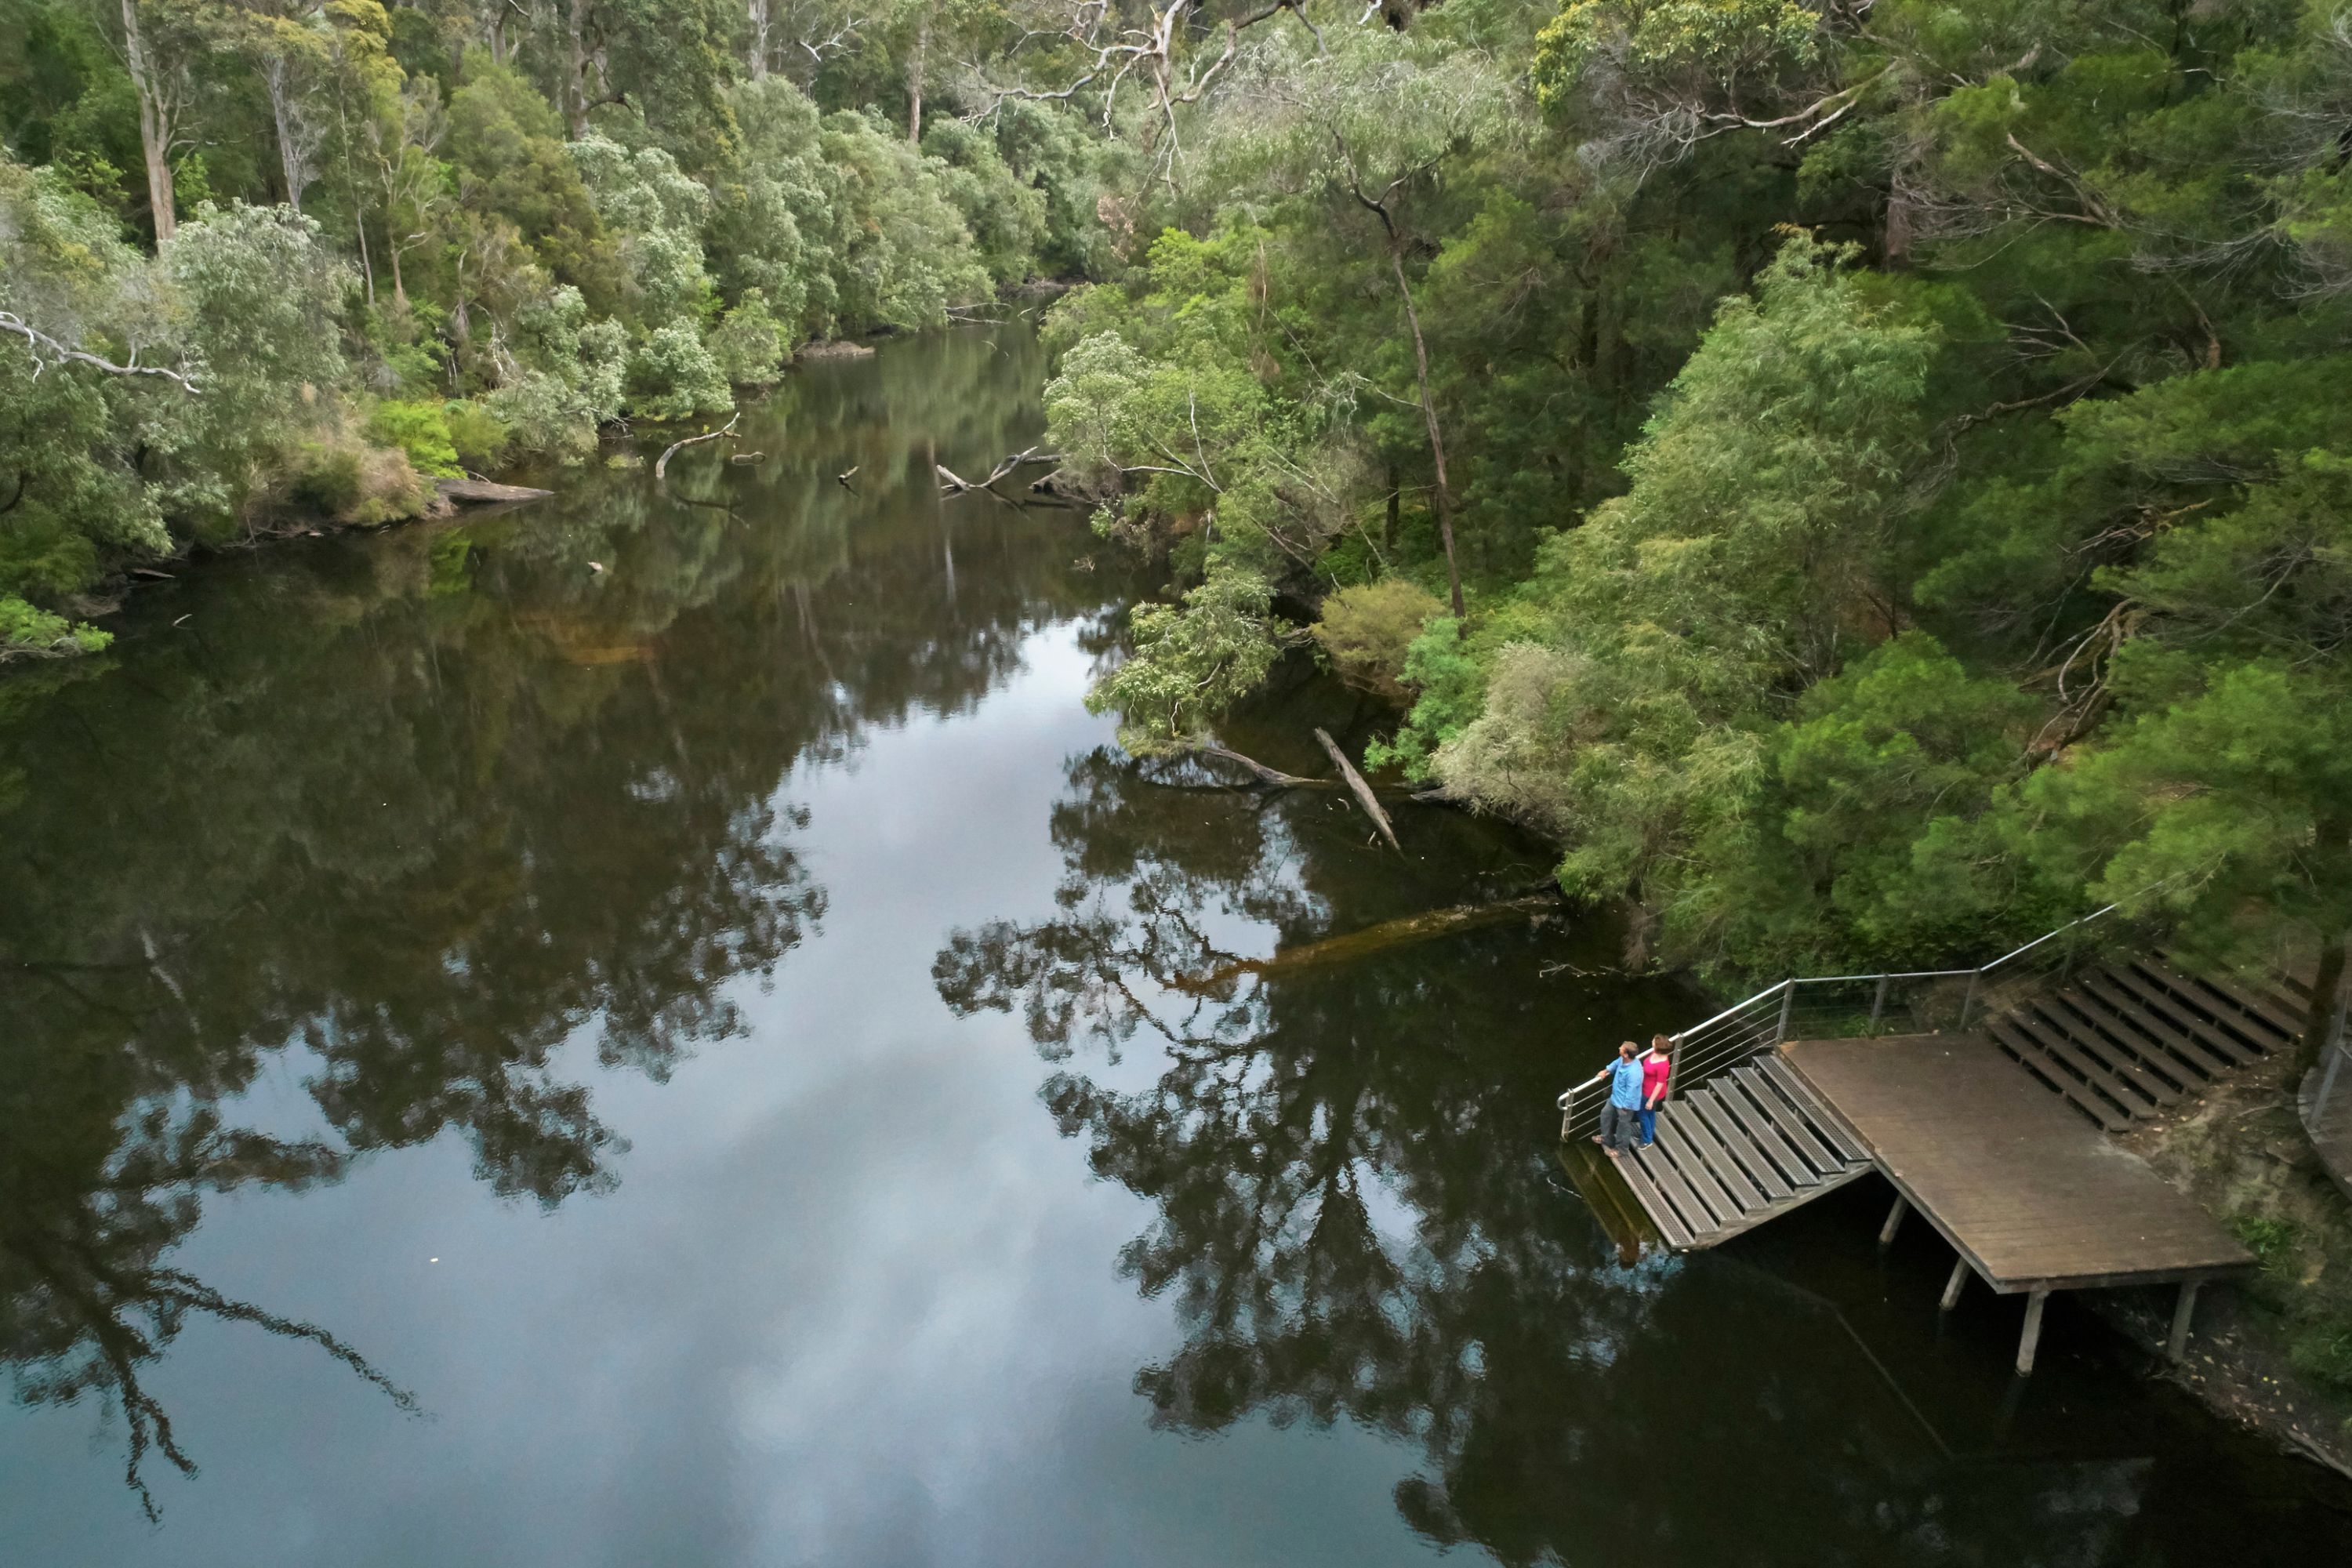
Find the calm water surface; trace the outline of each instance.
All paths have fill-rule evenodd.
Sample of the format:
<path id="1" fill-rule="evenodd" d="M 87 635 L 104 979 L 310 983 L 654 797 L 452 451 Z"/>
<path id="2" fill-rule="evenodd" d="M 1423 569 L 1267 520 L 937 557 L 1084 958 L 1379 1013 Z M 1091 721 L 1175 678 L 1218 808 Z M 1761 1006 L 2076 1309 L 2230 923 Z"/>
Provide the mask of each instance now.
<path id="1" fill-rule="evenodd" d="M 539 507 L 215 563 L 139 595 L 105 660 L 0 679 L 0 1342 L 16 1398 L 0 1415 L 0 1561 L 12 1564 L 1387 1564 L 1457 1552 L 1513 1564 L 2352 1563 L 2352 1491 L 2224 1429 L 2158 1384 L 2086 1314 L 2055 1310 L 2036 1379 L 2008 1377 L 2018 1308 L 1979 1293 L 1938 1331 L 1933 1302 L 1948 1261 L 1921 1227 L 1882 1261 L 1867 1184 L 1712 1256 L 1624 1267 L 1554 1163 L 1552 1096 L 1624 1034 L 1692 1020 L 1700 998 L 1607 976 L 1612 934 L 1578 921 L 1503 926 L 1334 963 L 1225 967 L 1538 879 L 1540 847 L 1452 813 L 1405 810 L 1402 866 L 1328 795 L 1255 799 L 1125 763 L 1079 701 L 1139 586 L 1074 516 L 936 496 L 932 461 L 970 473 L 1035 438 L 1042 363 L 1024 333 L 899 342 L 871 363 L 806 370 L 748 423 L 757 465 L 683 453 L 665 493 L 644 470 L 577 472 Z M 1244 750 L 1310 772 L 1316 722 L 1360 736 L 1379 716 L 1299 668 L 1233 731 Z"/>

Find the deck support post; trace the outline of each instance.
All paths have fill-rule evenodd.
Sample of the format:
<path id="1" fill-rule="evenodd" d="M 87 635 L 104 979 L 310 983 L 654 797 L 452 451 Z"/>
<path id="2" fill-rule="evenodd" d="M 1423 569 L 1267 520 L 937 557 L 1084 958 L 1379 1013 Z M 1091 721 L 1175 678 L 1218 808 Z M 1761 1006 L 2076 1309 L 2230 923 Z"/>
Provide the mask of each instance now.
<path id="1" fill-rule="evenodd" d="M 2042 1330 L 2043 1312 L 2050 1291 L 2044 1288 L 2032 1290 L 2028 1300 L 2016 1364 L 2016 1372 L 2021 1377 L 2032 1375 Z"/>
<path id="2" fill-rule="evenodd" d="M 1954 1268 L 1939 1301 L 1939 1312 L 1948 1312 L 1958 1305 L 1969 1273 L 1969 1267 L 1965 1258 L 1955 1260 Z"/>
<path id="3" fill-rule="evenodd" d="M 1882 1248 L 1890 1247 L 1909 1207 L 1907 1199 L 1898 1194 L 1879 1235 L 1878 1243 Z"/>
<path id="4" fill-rule="evenodd" d="M 2193 1279 L 2182 1281 L 2179 1289 L 2167 1343 L 2168 1361 L 2177 1363 L 2183 1360 L 2190 1332 L 2195 1302 L 2201 1282 Z"/>

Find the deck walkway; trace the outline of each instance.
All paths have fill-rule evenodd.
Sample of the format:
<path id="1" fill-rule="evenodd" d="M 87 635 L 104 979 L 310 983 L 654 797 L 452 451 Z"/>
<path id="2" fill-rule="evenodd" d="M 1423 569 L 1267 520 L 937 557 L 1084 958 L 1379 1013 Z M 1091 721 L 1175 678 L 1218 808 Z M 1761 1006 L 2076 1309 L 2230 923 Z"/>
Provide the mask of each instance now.
<path id="1" fill-rule="evenodd" d="M 2142 1162 L 2112 1144 L 2085 1119 L 2028 1078 L 1990 1039 L 1976 1033 L 1856 1040 L 1800 1041 L 1782 1047 L 1786 1061 L 1844 1121 L 1908 1205 L 1925 1215 L 1989 1287 L 2002 1293 L 2178 1281 L 2228 1273 L 2254 1262 L 2250 1251 Z"/>

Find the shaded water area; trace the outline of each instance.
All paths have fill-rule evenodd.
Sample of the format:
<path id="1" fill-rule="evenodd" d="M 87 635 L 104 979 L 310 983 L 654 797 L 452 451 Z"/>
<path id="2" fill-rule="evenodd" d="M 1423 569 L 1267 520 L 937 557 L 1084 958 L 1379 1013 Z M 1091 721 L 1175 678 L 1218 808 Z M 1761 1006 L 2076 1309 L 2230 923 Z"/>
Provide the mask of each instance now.
<path id="1" fill-rule="evenodd" d="M 1919 1226 L 1882 1260 L 1869 1182 L 1710 1256 L 1624 1266 L 1556 1163 L 1554 1095 L 1624 1035 L 1693 1021 L 1702 998 L 1607 973 L 1617 941 L 1597 919 L 1519 920 L 1304 964 L 1244 965 L 1408 914 L 1522 891 L 1544 874 L 1542 847 L 1453 812 L 1401 807 L 1402 862 L 1333 795 L 1237 795 L 1123 760 L 1080 700 L 1140 584 L 1076 515 L 937 496 L 932 462 L 971 475 L 1036 437 L 1043 363 L 1017 327 L 890 343 L 874 362 L 809 367 L 746 419 L 749 466 L 690 447 L 661 489 L 646 470 L 572 473 L 537 508 L 213 562 L 138 596 L 105 659 L 0 679 L 0 1342 L 16 1395 L 0 1415 L 0 1562 L 28 1564 L 1418 1563 L 1450 1547 L 1504 1563 L 2126 1564 L 2352 1562 L 2352 1489 L 2211 1422 L 2081 1311 L 2054 1309 L 2035 1379 L 2008 1375 L 2019 1307 L 1977 1293 L 1938 1329 L 1944 1255 Z M 1277 767 L 1320 772 L 1313 724 L 1360 741 L 1379 715 L 1300 663 L 1228 735 Z"/>

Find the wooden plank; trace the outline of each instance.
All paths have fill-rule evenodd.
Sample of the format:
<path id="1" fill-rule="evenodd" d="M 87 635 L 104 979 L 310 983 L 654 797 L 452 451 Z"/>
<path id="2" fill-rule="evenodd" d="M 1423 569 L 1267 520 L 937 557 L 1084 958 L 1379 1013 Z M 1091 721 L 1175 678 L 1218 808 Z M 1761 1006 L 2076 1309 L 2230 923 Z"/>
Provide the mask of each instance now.
<path id="1" fill-rule="evenodd" d="M 1668 1246 L 1677 1250 L 1687 1249 L 1695 1233 L 1654 1182 L 1629 1160 L 1608 1161 L 1604 1154 L 1601 1159 L 1614 1171 Z"/>
<path id="2" fill-rule="evenodd" d="M 2168 1104 L 2202 1081 L 2133 1031 L 2078 988 L 2069 988 L 2041 998 L 2034 1009 L 2088 1054 L 2159 1104 Z"/>
<path id="3" fill-rule="evenodd" d="M 1845 1163 L 1829 1150 L 1769 1086 L 1759 1068 L 1744 1068 L 1731 1076 L 1727 1083 L 1753 1104 L 1757 1114 L 1769 1121 L 1779 1135 L 1790 1144 L 1814 1173 L 1825 1176 L 1842 1170 Z"/>
<path id="4" fill-rule="evenodd" d="M 1821 1114 L 1808 1088 L 1797 1079 L 1781 1061 L 1772 1056 L 1759 1060 L 1760 1074 L 1780 1092 L 1797 1117 L 1840 1157 L 1840 1165 L 1869 1158 L 1861 1144 L 1829 1115 Z"/>
<path id="5" fill-rule="evenodd" d="M 1623 1165 L 1633 1167 L 1627 1173 L 1629 1179 L 1639 1171 L 1661 1199 L 1677 1213 L 1684 1229 L 1695 1238 L 1714 1229 L 1720 1222 L 1699 1200 L 1670 1163 L 1658 1156 L 1659 1150 L 1637 1150 L 1622 1157 Z"/>
<path id="6" fill-rule="evenodd" d="M 2116 964 L 2101 972 L 2105 978 L 2131 995 L 2152 1016 L 2163 1019 L 2178 1031 L 2197 1040 L 2202 1047 L 2224 1058 L 2235 1068 L 2263 1060 L 2263 1053 L 2228 1035 L 2212 1030 L 2203 1018 L 2182 1001 L 2128 965 Z"/>
<path id="7" fill-rule="evenodd" d="M 1759 1209 L 1770 1203 L 1770 1195 L 1749 1175 L 1700 1117 L 1677 1111 L 1673 1122 L 1675 1132 L 1696 1151 L 1707 1168 L 1744 1213 Z M 1667 1121 L 1662 1113 L 1660 1123 L 1661 1136 L 1666 1131 Z"/>
<path id="8" fill-rule="evenodd" d="M 2183 973 L 2158 959 L 2142 955 L 2133 966 L 2209 1016 L 2212 1025 L 2263 1055 L 2292 1045 L 2296 1037 L 2295 1026 L 2273 1013 L 2268 1012 L 2220 987 Z"/>
<path id="9" fill-rule="evenodd" d="M 1703 1121 L 1731 1159 L 1738 1163 L 1768 1200 L 1776 1203 L 1788 1199 L 1795 1189 L 1771 1161 L 1761 1152 L 1731 1119 L 1712 1091 L 1704 1088 L 1682 1099 L 1682 1109 Z"/>
<path id="10" fill-rule="evenodd" d="M 2129 1125 L 2130 1115 L 2071 1073 L 2031 1038 L 2010 1027 L 2009 1020 L 2000 1018 L 1988 1025 L 1989 1035 L 2013 1054 L 2025 1069 L 2094 1121 L 2104 1131 L 2118 1131 Z"/>
<path id="11" fill-rule="evenodd" d="M 2171 1066 L 2167 1069 L 2183 1078 L 2188 1087 L 2195 1088 L 2216 1079 L 2235 1068 L 2236 1062 L 2192 1036 L 2184 1034 L 2136 1001 L 2103 970 L 2076 976 L 2083 998 L 2102 1007 L 2116 1020 L 2115 1027 L 2126 1030 L 2150 1042 L 2154 1051 Z"/>
<path id="12" fill-rule="evenodd" d="M 2194 1204 L 2138 1161 L 2115 1148 L 2063 1101 L 2036 1086 L 1985 1034 L 1795 1043 L 1786 1048 L 1787 1061 L 1804 1083 L 1854 1129 L 1895 1185 L 1996 1290 L 2007 1292 L 2214 1276 L 2250 1266 L 2252 1256 Z"/>
<path id="13" fill-rule="evenodd" d="M 1741 1204 L 1715 1175 L 1680 1131 L 1661 1123 L 1656 1145 L 1644 1153 L 1661 1154 L 1672 1162 L 1683 1179 L 1714 1214 L 1718 1226 L 1734 1222 L 1747 1212 L 1748 1205 Z"/>
<path id="14" fill-rule="evenodd" d="M 1717 1080 L 1708 1086 L 1717 1096 L 1717 1110 L 1749 1138 L 1753 1145 L 1772 1163 L 1794 1191 L 1818 1186 L 1823 1179 L 1779 1128 L 1744 1095 L 1731 1092 L 1728 1080 Z"/>
<path id="15" fill-rule="evenodd" d="M 2243 984 L 2234 976 L 2214 976 L 2191 965 L 2179 963 L 2171 952 L 2161 953 L 2156 962 L 2161 962 L 2168 971 L 2234 1008 L 2259 1020 L 2276 1039 L 2264 1048 L 2273 1050 L 2299 1044 L 2306 1020 L 2300 1011 L 2288 1006 L 2260 987 Z"/>
<path id="16" fill-rule="evenodd" d="M 2135 1116 L 2179 1099 L 2178 1092 L 2168 1089 L 2164 1099 L 2111 1066 L 2038 1006 L 2010 1016 L 2001 1021 L 2028 1037 L 2101 1091 L 2128 1116 Z"/>

